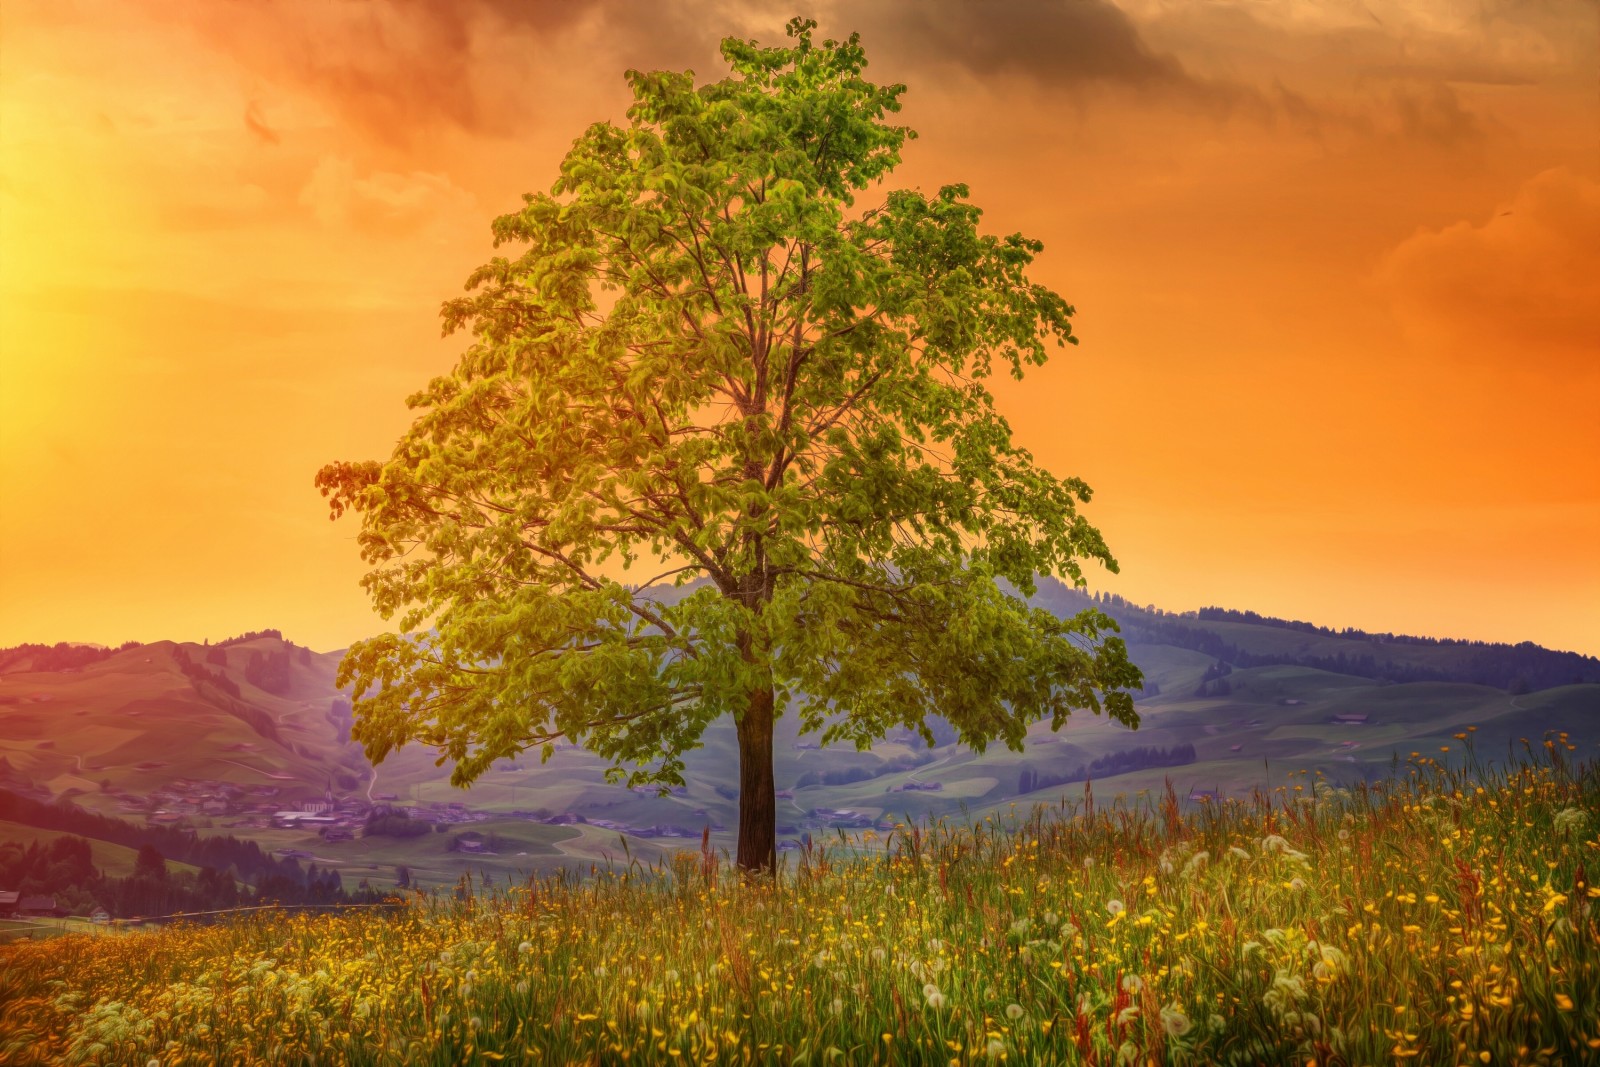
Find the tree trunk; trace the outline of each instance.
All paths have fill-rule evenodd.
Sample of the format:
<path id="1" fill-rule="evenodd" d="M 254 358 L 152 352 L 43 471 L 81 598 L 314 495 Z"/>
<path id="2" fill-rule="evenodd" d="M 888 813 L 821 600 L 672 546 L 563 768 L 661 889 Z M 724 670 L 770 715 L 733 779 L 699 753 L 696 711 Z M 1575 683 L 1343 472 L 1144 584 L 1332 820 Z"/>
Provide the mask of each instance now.
<path id="1" fill-rule="evenodd" d="M 737 866 L 745 874 L 774 875 L 776 870 L 775 786 L 773 766 L 773 724 L 775 699 L 773 689 L 769 686 L 751 691 L 748 704 L 737 724 L 740 784 Z"/>

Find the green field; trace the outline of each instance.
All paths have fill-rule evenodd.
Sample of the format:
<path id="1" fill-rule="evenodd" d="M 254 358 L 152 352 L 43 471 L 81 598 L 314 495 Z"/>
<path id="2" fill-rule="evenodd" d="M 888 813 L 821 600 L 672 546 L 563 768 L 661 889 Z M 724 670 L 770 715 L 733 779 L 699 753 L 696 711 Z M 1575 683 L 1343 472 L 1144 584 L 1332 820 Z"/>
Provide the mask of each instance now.
<path id="1" fill-rule="evenodd" d="M 690 854 L 657 867 L 621 866 L 596 878 L 555 877 L 409 898 L 404 909 L 315 916 L 266 912 L 228 924 L 169 928 L 115 938 L 61 937 L 0 947 L 0 1058 L 23 1067 L 62 1062 L 221 1065 L 578 1063 L 945 1064 L 1430 1064 L 1579 1065 L 1600 1063 L 1600 891 L 1587 873 L 1600 869 L 1600 770 L 1554 736 L 1515 767 L 1451 769 L 1425 755 L 1404 762 L 1397 777 L 1341 791 L 1299 773 L 1255 800 L 1186 811 L 1172 798 L 1059 806 L 907 827 L 788 858 L 780 881 L 743 882 L 713 858 Z"/>

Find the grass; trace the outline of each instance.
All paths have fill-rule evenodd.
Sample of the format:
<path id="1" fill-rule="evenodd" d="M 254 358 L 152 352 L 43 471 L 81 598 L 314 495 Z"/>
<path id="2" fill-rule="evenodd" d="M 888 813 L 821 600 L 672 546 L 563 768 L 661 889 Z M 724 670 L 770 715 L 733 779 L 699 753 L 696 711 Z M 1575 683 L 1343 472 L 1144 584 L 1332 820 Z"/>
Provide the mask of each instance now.
<path id="1" fill-rule="evenodd" d="M 89 839 L 91 862 L 102 874 L 115 877 L 128 877 L 134 872 L 138 853 L 136 849 L 97 839 Z M 46 846 L 60 836 L 76 836 L 59 831 L 34 827 L 0 819 L 0 842 L 21 844 L 25 846 L 35 843 Z M 169 871 L 179 871 L 197 875 L 200 868 L 168 859 L 167 864 Z"/>
<path id="2" fill-rule="evenodd" d="M 1173 795 L 1145 804 L 1077 804 L 897 830 L 885 840 L 839 838 L 800 857 L 777 883 L 741 884 L 710 854 L 539 879 L 509 890 L 412 897 L 397 914 L 282 915 L 104 939 L 71 937 L 0 947 L 0 1058 L 17 1064 L 604 1063 L 1066 1063 L 1563 1064 L 1600 1062 L 1600 897 L 1585 873 L 1600 864 L 1600 767 L 1571 764 L 1567 739 L 1554 736 L 1509 768 L 1480 765 L 1465 731 L 1449 753 L 1412 758 L 1395 779 L 1343 791 L 1306 776 L 1252 800 L 1185 811 Z"/>

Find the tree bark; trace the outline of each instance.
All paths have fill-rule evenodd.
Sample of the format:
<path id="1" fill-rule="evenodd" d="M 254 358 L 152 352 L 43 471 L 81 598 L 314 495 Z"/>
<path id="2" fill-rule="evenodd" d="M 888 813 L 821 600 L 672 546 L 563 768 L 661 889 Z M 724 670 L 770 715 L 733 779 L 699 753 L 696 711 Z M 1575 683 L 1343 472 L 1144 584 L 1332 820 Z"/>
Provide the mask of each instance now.
<path id="1" fill-rule="evenodd" d="M 740 764 L 739 829 L 736 863 L 741 873 L 772 876 L 776 871 L 775 787 L 773 764 L 773 727 L 775 696 L 771 686 L 750 691 L 748 705 L 737 723 Z"/>

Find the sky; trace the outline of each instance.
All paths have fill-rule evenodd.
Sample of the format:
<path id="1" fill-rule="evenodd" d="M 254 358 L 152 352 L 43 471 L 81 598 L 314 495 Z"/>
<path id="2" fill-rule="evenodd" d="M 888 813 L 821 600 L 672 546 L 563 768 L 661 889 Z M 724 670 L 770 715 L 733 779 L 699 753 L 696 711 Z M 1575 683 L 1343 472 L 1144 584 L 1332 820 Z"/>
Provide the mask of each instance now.
<path id="1" fill-rule="evenodd" d="M 988 230 L 1043 240 L 1034 275 L 1073 303 L 1080 344 L 996 395 L 1020 442 L 1054 473 L 1084 478 L 1097 492 L 1087 509 L 1122 565 L 1119 576 L 1090 570 L 1091 587 L 1174 611 L 1221 604 L 1330 626 L 1600 650 L 1600 7 L 1591 0 L 873 0 L 784 3 L 510 0 L 6 1 L 0 16 L 0 643 L 220 638 L 268 626 L 323 651 L 385 629 L 362 592 L 353 519 L 332 523 L 311 479 L 324 462 L 385 457 L 411 418 L 403 398 L 452 365 L 464 342 L 440 337 L 438 308 L 492 252 L 488 221 L 553 183 L 564 150 L 590 122 L 624 119 L 627 69 L 693 69 L 703 81 L 723 76 L 716 42 L 730 34 L 778 44 L 790 15 L 816 17 L 822 37 L 860 32 L 874 81 L 906 83 L 902 120 L 919 132 L 889 187 L 968 183 Z"/>

